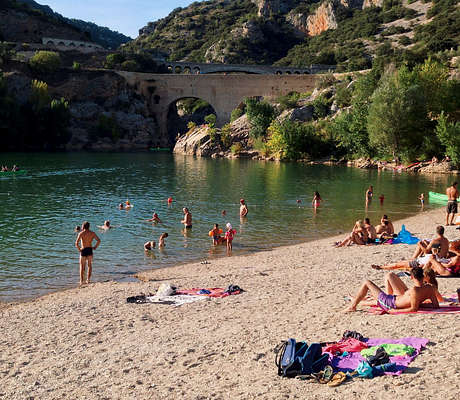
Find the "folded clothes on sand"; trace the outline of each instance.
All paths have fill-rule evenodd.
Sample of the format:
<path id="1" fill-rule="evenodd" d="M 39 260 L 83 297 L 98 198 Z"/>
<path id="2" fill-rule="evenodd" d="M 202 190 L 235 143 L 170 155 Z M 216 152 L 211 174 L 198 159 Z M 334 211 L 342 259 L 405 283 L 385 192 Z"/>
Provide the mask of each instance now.
<path id="1" fill-rule="evenodd" d="M 426 347 L 429 339 L 412 337 L 408 337 L 399 339 L 375 338 L 369 338 L 364 342 L 371 348 L 375 346 L 379 347 L 385 344 L 400 344 L 412 347 L 414 350 L 412 354 L 390 356 L 390 362 L 396 364 L 389 371 L 385 370 L 383 374 L 390 375 L 400 375 L 407 367 L 410 363 L 420 352 L 422 348 Z M 345 355 L 335 356 L 331 355 L 330 361 L 334 369 L 339 371 L 348 372 L 356 370 L 359 364 L 367 359 L 359 352 L 352 352 Z"/>

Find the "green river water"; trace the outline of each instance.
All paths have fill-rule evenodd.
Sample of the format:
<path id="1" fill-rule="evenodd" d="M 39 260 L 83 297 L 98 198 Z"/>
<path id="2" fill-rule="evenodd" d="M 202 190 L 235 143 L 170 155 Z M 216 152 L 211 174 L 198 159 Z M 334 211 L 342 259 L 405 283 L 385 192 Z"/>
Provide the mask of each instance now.
<path id="1" fill-rule="evenodd" d="M 233 255 L 301 242 L 350 231 L 355 220 L 369 216 L 375 224 L 384 212 L 394 220 L 420 212 L 419 193 L 431 191 L 444 191 L 451 178 L 442 175 L 420 176 L 402 173 L 331 166 L 310 166 L 294 163 L 279 163 L 244 160 L 217 160 L 153 153 L 131 154 L 104 154 L 72 153 L 46 154 L 0 153 L 0 164 L 19 164 L 28 174 L 0 177 L 0 301 L 22 300 L 78 284 L 78 253 L 74 245 L 75 238 L 74 227 L 87 219 L 102 241 L 94 256 L 93 281 L 133 279 L 132 274 L 138 271 L 227 255 L 224 246 L 213 247 L 208 232 L 214 223 L 223 225 L 229 221 L 238 232 L 234 241 Z M 157 240 L 162 232 L 168 232 L 165 250 L 144 254 L 143 245 L 147 240 Z M 183 206 L 190 208 L 193 216 L 193 229 L 185 234 L 180 223 Z M 366 210 L 363 194 L 370 183 L 374 186 L 375 198 Z M 239 219 L 239 200 L 242 196 L 247 202 L 250 211 L 246 220 Z M 315 213 L 310 201 L 315 190 L 319 191 L 324 201 Z M 108 218 L 116 228 L 104 233 L 95 228 Z M 118 210 L 116 206 L 128 198 L 134 206 L 130 211 Z M 155 225 L 146 221 L 155 210 L 163 222 Z M 378 200 L 381 192 L 386 196 L 382 207 Z M 440 205 L 430 205 L 427 200 L 424 210 Z M 166 204 L 168 196 L 174 199 L 172 205 Z M 222 217 L 221 211 L 226 209 L 227 215 Z"/>

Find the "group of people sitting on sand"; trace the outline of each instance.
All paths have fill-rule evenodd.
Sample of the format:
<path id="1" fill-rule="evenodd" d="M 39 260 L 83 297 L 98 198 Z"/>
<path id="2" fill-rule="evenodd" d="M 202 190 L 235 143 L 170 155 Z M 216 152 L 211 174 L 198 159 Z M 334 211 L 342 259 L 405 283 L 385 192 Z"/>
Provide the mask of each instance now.
<path id="1" fill-rule="evenodd" d="M 352 244 L 362 245 L 371 244 L 382 243 L 394 237 L 394 227 L 387 215 L 383 215 L 380 221 L 380 224 L 374 227 L 371 223 L 369 218 L 364 218 L 366 219 L 356 221 L 352 231 L 344 240 L 335 243 L 335 247 L 341 247 L 348 246 Z"/>
<path id="2" fill-rule="evenodd" d="M 390 271 L 385 278 L 385 291 L 369 280 L 364 281 L 346 311 L 355 311 L 358 304 L 373 306 L 377 305 L 385 311 L 396 310 L 400 312 L 415 312 L 422 308 L 439 308 L 439 303 L 444 300 L 438 290 L 436 275 L 443 276 L 460 276 L 460 240 L 450 242 L 444 235 L 444 226 L 436 226 L 436 236 L 430 240 L 423 240 L 419 242 L 410 260 L 405 260 L 384 266 L 372 265 L 372 268 L 380 270 L 408 270 L 413 284 L 413 288 L 408 288 L 398 275 Z"/>
<path id="3" fill-rule="evenodd" d="M 13 165 L 13 168 L 12 166 L 10 170 L 8 167 L 9 166 L 3 165 L 1 167 L 1 172 L 7 172 L 12 171 L 10 172 L 15 172 L 19 171 L 19 167 L 17 165 Z"/>

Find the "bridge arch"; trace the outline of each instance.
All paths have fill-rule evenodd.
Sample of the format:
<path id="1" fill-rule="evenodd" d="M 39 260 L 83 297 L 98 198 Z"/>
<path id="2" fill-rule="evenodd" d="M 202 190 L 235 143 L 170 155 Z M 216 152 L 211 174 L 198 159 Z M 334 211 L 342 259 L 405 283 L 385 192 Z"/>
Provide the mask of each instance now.
<path id="1" fill-rule="evenodd" d="M 189 130 L 188 125 L 191 121 L 197 125 L 201 125 L 205 123 L 205 117 L 210 114 L 215 114 L 217 119 L 217 112 L 215 107 L 203 97 L 191 96 L 184 95 L 171 98 L 167 107 L 167 131 L 170 142 L 174 142 L 177 136 L 185 133 Z"/>

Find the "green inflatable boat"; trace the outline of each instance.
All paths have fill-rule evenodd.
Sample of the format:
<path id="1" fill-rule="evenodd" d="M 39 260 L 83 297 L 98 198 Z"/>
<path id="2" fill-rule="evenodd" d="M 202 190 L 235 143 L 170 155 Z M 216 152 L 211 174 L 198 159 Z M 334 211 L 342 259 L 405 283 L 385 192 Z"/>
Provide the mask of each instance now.
<path id="1" fill-rule="evenodd" d="M 429 198 L 430 202 L 447 203 L 448 199 L 446 194 L 436 193 L 438 192 L 431 192 L 430 190 L 429 194 Z M 456 200 L 460 201 L 460 197 Z"/>
<path id="2" fill-rule="evenodd" d="M 17 171 L 0 171 L 0 176 L 18 175 L 22 175 L 27 173 L 27 171 L 25 170 L 21 170 Z"/>

